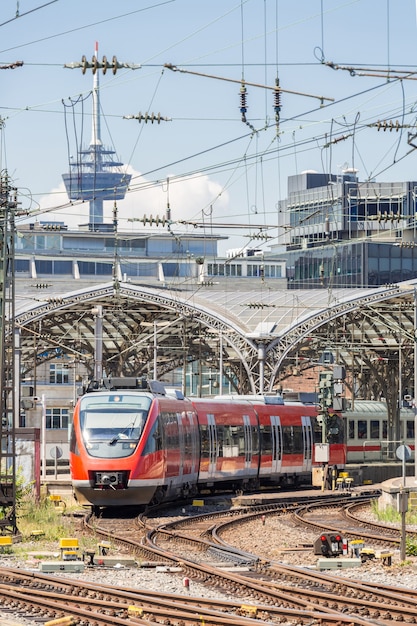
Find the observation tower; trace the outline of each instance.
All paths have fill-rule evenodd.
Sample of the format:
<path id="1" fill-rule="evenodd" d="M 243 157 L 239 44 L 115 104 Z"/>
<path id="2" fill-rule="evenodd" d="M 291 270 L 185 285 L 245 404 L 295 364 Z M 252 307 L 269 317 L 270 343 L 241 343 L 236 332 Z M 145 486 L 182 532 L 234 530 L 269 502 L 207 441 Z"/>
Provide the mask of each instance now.
<path id="1" fill-rule="evenodd" d="M 88 147 L 81 147 L 77 152 L 77 158 L 70 161 L 70 172 L 62 175 L 68 196 L 70 200 L 80 200 L 89 202 L 89 230 L 105 230 L 103 223 L 103 202 L 107 200 L 120 200 L 124 198 L 132 177 L 122 171 L 123 163 L 119 162 L 114 159 L 116 153 L 113 149 L 104 147 L 101 140 L 99 86 L 99 74 L 97 70 L 94 74 L 93 91 L 92 132 L 91 142 Z M 98 44 L 96 41 L 94 56 L 98 60 Z"/>

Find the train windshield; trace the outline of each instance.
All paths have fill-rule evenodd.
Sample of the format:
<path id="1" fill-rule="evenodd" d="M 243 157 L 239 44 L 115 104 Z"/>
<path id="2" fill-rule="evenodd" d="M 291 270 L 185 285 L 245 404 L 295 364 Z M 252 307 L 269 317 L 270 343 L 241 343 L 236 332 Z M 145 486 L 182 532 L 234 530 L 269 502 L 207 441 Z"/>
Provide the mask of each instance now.
<path id="1" fill-rule="evenodd" d="M 87 450 L 91 456 L 103 458 L 119 458 L 131 455 L 136 448 L 145 423 L 152 400 L 149 396 L 133 394 L 114 393 L 113 394 L 85 396 L 81 399 L 80 410 L 80 424 L 83 440 Z"/>

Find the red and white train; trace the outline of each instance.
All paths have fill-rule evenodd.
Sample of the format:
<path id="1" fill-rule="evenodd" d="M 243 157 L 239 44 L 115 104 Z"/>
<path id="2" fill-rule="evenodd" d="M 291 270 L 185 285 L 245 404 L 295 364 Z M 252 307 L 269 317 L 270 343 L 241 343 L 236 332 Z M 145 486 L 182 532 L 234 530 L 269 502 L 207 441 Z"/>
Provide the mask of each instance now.
<path id="1" fill-rule="evenodd" d="M 126 378 L 104 380 L 106 389 L 95 389 L 81 397 L 75 407 L 70 439 L 70 470 L 74 494 L 79 504 L 97 507 L 144 505 L 227 486 L 236 489 L 254 488 L 263 484 L 293 485 L 311 482 L 314 463 L 314 443 L 322 441 L 322 427 L 317 418 L 317 407 L 296 402 L 286 403 L 279 397 L 259 396 L 210 399 L 188 399 L 177 393 L 167 393 L 160 382 Z M 342 417 L 332 413 L 328 418 L 329 464 L 342 469 L 346 462 L 345 432 Z"/>
<path id="2" fill-rule="evenodd" d="M 409 446 L 414 458 L 415 442 L 415 410 L 410 407 L 402 407 L 399 416 L 399 430 L 397 439 L 389 439 L 388 418 L 388 412 L 386 403 L 382 401 L 355 400 L 353 407 L 342 413 L 346 421 L 347 443 L 347 463 L 364 463 L 393 461 L 397 447 L 404 443 Z"/>

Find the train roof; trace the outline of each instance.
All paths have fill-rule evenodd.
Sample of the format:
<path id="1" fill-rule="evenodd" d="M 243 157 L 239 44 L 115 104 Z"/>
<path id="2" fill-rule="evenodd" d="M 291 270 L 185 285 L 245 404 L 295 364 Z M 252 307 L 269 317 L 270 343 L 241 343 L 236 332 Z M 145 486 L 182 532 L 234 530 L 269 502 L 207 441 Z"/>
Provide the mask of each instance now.
<path id="1" fill-rule="evenodd" d="M 387 414 L 388 410 L 386 402 L 382 401 L 362 400 L 355 400 L 354 404 L 342 413 L 347 417 L 352 416 L 357 414 L 361 414 L 364 416 L 369 416 L 383 414 Z M 410 415 L 414 415 L 414 410 L 410 407 L 401 407 L 401 413 L 410 413 Z"/>
<path id="2" fill-rule="evenodd" d="M 254 403 L 270 405 L 284 405 L 285 403 L 283 397 L 278 395 L 269 396 L 267 395 L 247 395 L 229 394 L 224 395 L 218 395 L 213 398 L 219 400 L 226 400 L 239 402 L 240 401 L 248 401 Z"/>
<path id="3" fill-rule="evenodd" d="M 109 377 L 99 380 L 90 380 L 83 388 L 83 393 L 95 393 L 105 391 L 146 391 L 158 395 L 166 395 L 164 383 L 154 380 L 148 380 L 144 378 L 128 377 Z"/>

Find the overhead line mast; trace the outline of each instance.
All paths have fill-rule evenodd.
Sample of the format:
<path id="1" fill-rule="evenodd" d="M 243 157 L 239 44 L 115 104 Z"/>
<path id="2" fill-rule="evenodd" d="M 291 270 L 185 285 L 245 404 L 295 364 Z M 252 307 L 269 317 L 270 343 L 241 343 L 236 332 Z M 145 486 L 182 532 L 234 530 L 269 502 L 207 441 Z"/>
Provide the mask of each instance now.
<path id="1" fill-rule="evenodd" d="M 17 206 L 16 191 L 10 184 L 10 180 L 7 171 L 3 169 L 0 173 L 0 396 L 1 400 L 0 419 L 0 505 L 3 511 L 3 516 L 0 520 L 0 534 L 16 534 L 17 530 L 16 521 L 16 448 L 15 425 L 19 423 L 19 403 L 16 397 L 17 380 L 15 364 L 16 346 L 14 318 L 15 320 L 14 287 L 14 219 Z"/>

